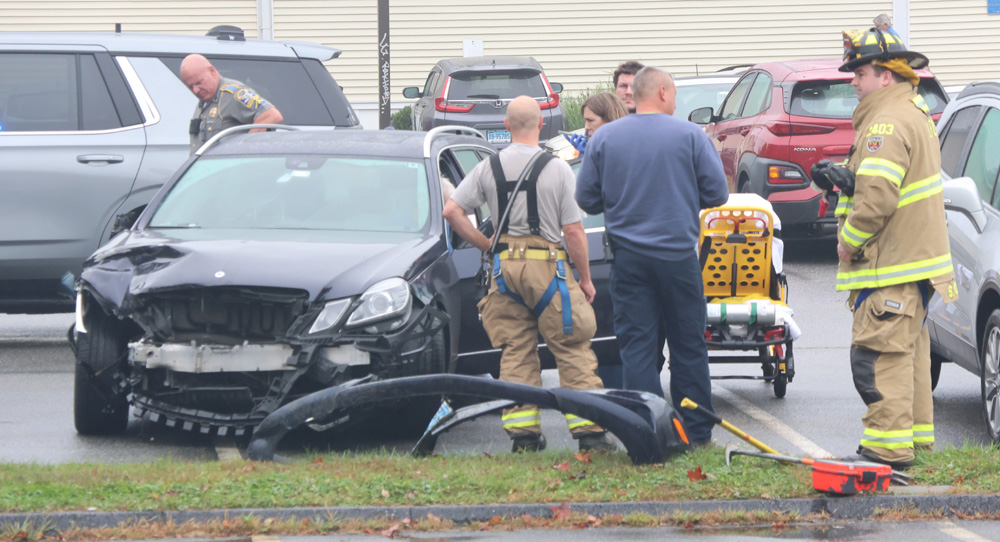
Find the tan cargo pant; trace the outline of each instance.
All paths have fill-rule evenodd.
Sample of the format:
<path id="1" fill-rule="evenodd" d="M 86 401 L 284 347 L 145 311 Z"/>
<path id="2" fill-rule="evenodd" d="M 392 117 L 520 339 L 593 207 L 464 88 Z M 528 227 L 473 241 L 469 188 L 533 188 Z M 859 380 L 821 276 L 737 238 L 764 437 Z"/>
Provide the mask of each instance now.
<path id="1" fill-rule="evenodd" d="M 893 462 L 912 461 L 914 456 L 915 434 L 926 438 L 928 428 L 933 445 L 933 408 L 930 395 L 930 371 L 929 338 L 923 324 L 927 312 L 917 283 L 908 283 L 875 289 L 854 312 L 851 351 L 851 366 L 855 386 L 868 408 L 862 419 L 865 431 L 860 445 L 882 459 Z"/>
<path id="2" fill-rule="evenodd" d="M 523 305 L 510 296 L 498 292 L 496 281 L 492 282 L 488 295 L 478 303 L 484 327 L 493 346 L 502 350 L 500 380 L 536 386 L 542 386 L 540 361 L 537 350 L 539 332 L 556 360 L 561 387 L 569 389 L 603 389 L 602 382 L 596 373 L 597 359 L 590 346 L 590 340 L 596 332 L 596 317 L 566 262 L 566 280 L 571 301 L 573 333 L 568 335 L 563 332 L 562 300 L 558 290 L 538 319 L 531 311 L 556 275 L 556 260 L 523 259 L 521 249 L 534 248 L 561 251 L 563 247 L 536 236 L 505 236 L 500 239 L 509 245 L 509 259 L 501 260 L 501 271 L 508 290 L 521 296 L 527 306 Z M 502 417 L 504 428 L 511 438 L 541 433 L 540 409 L 535 405 L 519 405 L 504 411 Z M 574 438 L 605 431 L 600 427 L 587 420 L 566 413 L 566 421 Z"/>

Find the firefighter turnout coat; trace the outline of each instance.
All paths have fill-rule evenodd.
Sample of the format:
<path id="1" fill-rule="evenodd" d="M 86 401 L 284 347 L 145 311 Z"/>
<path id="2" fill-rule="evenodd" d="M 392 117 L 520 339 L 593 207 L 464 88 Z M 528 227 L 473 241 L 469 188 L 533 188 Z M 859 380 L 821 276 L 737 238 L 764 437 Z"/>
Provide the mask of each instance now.
<path id="1" fill-rule="evenodd" d="M 856 139 L 846 167 L 857 176 L 853 198 L 840 194 L 836 212 L 842 224 L 838 236 L 840 242 L 853 256 L 850 262 L 840 262 L 836 282 L 836 290 L 862 290 L 927 280 L 947 303 L 957 298 L 945 214 L 940 166 L 939 141 L 934 122 L 923 99 L 910 83 L 895 83 L 870 94 L 856 108 L 853 118 Z"/>

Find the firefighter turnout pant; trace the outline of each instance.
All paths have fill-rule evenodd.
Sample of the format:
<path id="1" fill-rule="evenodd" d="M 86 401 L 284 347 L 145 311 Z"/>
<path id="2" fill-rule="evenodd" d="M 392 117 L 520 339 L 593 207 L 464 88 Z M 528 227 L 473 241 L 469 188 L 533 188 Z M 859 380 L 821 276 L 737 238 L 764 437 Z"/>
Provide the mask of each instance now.
<path id="1" fill-rule="evenodd" d="M 933 407 L 931 401 L 929 340 L 925 326 L 927 285 L 912 282 L 853 293 L 850 300 L 854 308 L 851 351 L 851 366 L 855 387 L 867 406 L 867 411 L 862 420 L 865 429 L 860 445 L 883 460 L 891 462 L 913 461 L 915 445 L 929 448 L 933 443 Z"/>
<path id="2" fill-rule="evenodd" d="M 503 236 L 500 241 L 507 246 L 497 254 L 498 262 L 488 295 L 478 303 L 484 327 L 494 347 L 501 349 L 500 380 L 541 387 L 542 383 L 540 362 L 537 349 L 539 332 L 556 360 L 561 387 L 568 389 L 603 389 L 602 382 L 597 374 L 597 359 L 590 346 L 590 340 L 596 332 L 595 314 L 568 265 L 563 247 L 538 236 Z M 541 419 L 539 406 L 523 404 L 502 411 L 503 426 L 511 439 L 541 433 Z M 566 422 L 574 438 L 605 432 L 599 425 L 571 414 L 565 414 Z M 564 306 L 564 298 L 557 287 L 548 304 L 533 311 L 552 284 L 560 267 L 564 269 L 565 285 L 568 290 L 569 307 Z M 564 319 L 565 310 L 571 310 L 571 319 Z"/>

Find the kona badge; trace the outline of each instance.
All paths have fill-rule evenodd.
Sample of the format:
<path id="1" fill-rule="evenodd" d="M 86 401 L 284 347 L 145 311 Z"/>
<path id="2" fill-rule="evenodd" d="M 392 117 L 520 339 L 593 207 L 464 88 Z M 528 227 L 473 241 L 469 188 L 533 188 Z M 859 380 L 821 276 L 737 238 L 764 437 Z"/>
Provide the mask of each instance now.
<path id="1" fill-rule="evenodd" d="M 879 135 L 868 136 L 867 143 L 867 148 L 869 152 L 874 152 L 878 151 L 881 147 L 883 142 L 883 136 Z"/>

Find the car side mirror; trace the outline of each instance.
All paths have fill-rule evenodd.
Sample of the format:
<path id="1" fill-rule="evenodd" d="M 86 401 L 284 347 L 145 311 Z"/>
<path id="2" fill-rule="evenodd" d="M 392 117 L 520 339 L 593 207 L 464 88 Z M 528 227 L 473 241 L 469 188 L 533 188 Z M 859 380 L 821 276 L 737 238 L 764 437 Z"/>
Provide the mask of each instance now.
<path id="1" fill-rule="evenodd" d="M 709 107 L 703 107 L 693 110 L 689 115 L 688 120 L 700 125 L 706 125 L 713 121 L 713 108 Z"/>
<path id="2" fill-rule="evenodd" d="M 550 86 L 552 89 L 554 93 L 561 93 L 564 88 L 564 86 L 560 83 L 556 83 L 550 82 Z"/>
<path id="3" fill-rule="evenodd" d="M 122 214 L 116 215 L 112 228 L 110 232 L 110 237 L 113 237 L 123 231 L 130 229 L 138 219 L 145 206 L 144 206 Z"/>
<path id="4" fill-rule="evenodd" d="M 943 196 L 946 209 L 963 214 L 971 220 L 980 234 L 985 230 L 987 220 L 982 200 L 976 183 L 969 176 L 943 181 Z"/>
<path id="5" fill-rule="evenodd" d="M 405 87 L 402 92 L 403 96 L 410 99 L 415 99 L 421 97 L 421 93 L 419 87 Z"/>

